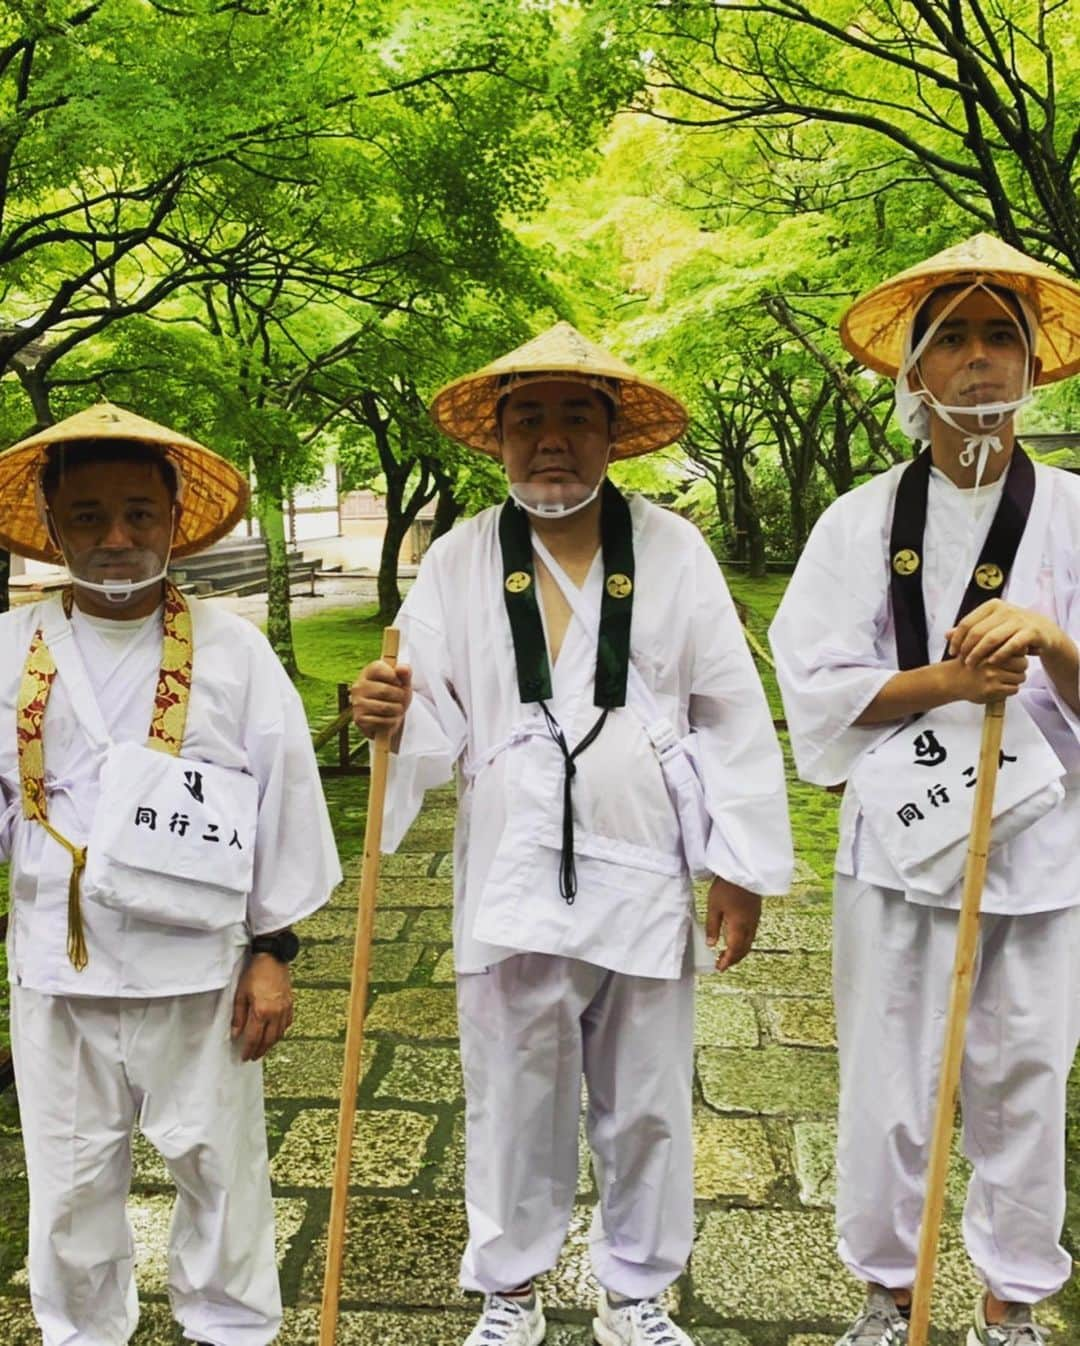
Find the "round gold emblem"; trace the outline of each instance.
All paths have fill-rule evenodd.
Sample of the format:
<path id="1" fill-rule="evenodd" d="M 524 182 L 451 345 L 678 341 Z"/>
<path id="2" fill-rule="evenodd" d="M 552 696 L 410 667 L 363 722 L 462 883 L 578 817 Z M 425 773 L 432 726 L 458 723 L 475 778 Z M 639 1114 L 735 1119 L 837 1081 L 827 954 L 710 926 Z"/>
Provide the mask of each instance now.
<path id="1" fill-rule="evenodd" d="M 894 571 L 898 574 L 907 576 L 914 573 L 920 565 L 920 556 L 912 549 L 902 549 L 895 554 L 892 562 Z"/>
<path id="2" fill-rule="evenodd" d="M 508 575 L 505 582 L 505 587 L 510 593 L 517 594 L 526 590 L 530 585 L 532 581 L 531 577 L 526 571 L 515 571 Z"/>
<path id="3" fill-rule="evenodd" d="M 606 587 L 607 591 L 613 598 L 620 599 L 628 597 L 632 591 L 633 585 L 629 577 L 622 573 L 614 573 L 607 578 Z"/>
<path id="4" fill-rule="evenodd" d="M 975 579 L 978 586 L 985 590 L 993 590 L 1001 587 L 1004 581 L 1004 574 L 1001 568 L 993 563 L 986 563 L 977 567 L 975 574 Z"/>

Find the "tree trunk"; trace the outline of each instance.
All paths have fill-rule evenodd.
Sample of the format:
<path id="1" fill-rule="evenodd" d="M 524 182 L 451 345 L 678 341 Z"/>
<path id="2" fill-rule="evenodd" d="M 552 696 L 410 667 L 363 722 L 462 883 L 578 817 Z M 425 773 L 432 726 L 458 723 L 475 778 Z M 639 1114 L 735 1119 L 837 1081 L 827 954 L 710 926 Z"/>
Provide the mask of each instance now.
<path id="1" fill-rule="evenodd" d="M 807 538 L 808 532 L 804 495 L 797 485 L 793 485 L 790 495 L 790 517 L 792 530 L 794 553 L 795 559 L 801 554 Z"/>
<path id="2" fill-rule="evenodd" d="M 257 513 L 267 553 L 267 593 L 268 597 L 267 638 L 290 678 L 295 679 L 299 671 L 295 653 L 291 626 L 290 593 L 288 570 L 288 548 L 286 538 L 284 513 L 279 499 L 274 500 L 261 493 L 258 497 Z"/>
<path id="3" fill-rule="evenodd" d="M 463 507 L 455 498 L 450 486 L 440 488 L 437 500 L 431 536 L 432 542 L 450 530 L 457 518 L 461 515 Z"/>
<path id="4" fill-rule="evenodd" d="M 751 510 L 747 523 L 748 561 L 748 575 L 753 578 L 764 578 L 767 572 L 765 541 L 764 534 L 756 511 Z"/>
<path id="5" fill-rule="evenodd" d="M 747 562 L 749 575 L 754 578 L 762 578 L 766 572 L 764 534 L 753 497 L 745 457 L 733 455 L 729 465 L 733 486 L 733 516 L 736 533 L 738 558 Z"/>
<path id="6" fill-rule="evenodd" d="M 409 517 L 401 513 L 393 515 L 388 514 L 380 559 L 378 579 L 379 621 L 384 625 L 391 625 L 402 603 L 398 580 L 398 569 L 400 550 L 412 521 Z"/>

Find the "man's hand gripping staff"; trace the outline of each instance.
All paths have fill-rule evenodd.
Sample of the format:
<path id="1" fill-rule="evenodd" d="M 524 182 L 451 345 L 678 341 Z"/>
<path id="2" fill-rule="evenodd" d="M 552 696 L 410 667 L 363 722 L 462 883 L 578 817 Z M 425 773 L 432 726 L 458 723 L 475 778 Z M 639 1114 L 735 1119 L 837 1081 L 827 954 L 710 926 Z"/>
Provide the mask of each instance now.
<path id="1" fill-rule="evenodd" d="M 386 732 L 394 746 L 403 726 L 404 718 L 412 698 L 411 669 L 403 664 L 395 666 L 381 659 L 368 664 L 361 672 L 350 691 L 350 700 L 354 723 L 367 738 L 371 739 L 381 732 Z"/>

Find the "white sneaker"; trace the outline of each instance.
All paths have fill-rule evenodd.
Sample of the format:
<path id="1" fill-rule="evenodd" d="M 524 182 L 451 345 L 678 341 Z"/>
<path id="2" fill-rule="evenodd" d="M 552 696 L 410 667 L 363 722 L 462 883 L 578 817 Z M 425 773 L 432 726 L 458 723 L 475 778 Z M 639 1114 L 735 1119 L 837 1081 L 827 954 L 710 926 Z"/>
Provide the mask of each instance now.
<path id="1" fill-rule="evenodd" d="M 1030 1305 L 1008 1304 L 1004 1321 L 999 1324 L 988 1324 L 985 1315 L 985 1296 L 980 1294 L 975 1306 L 972 1325 L 967 1338 L 967 1346 L 1047 1346 L 1050 1334 L 1034 1322 Z"/>
<path id="2" fill-rule="evenodd" d="M 878 1286 L 868 1286 L 865 1306 L 850 1329 L 836 1342 L 835 1346 L 906 1346 L 908 1339 L 908 1323 L 900 1313 L 893 1297 L 886 1289 Z"/>
<path id="3" fill-rule="evenodd" d="M 531 1307 L 516 1298 L 493 1294 L 485 1296 L 484 1309 L 476 1325 L 466 1340 L 463 1346 L 539 1346 L 546 1334 L 546 1325 L 539 1293 L 534 1290 L 534 1298 Z"/>
<path id="4" fill-rule="evenodd" d="M 617 1306 L 609 1303 L 607 1292 L 602 1289 L 599 1298 L 597 1314 L 593 1321 L 593 1331 L 597 1346 L 694 1346 L 691 1338 L 675 1325 L 656 1299 L 644 1299 Z"/>

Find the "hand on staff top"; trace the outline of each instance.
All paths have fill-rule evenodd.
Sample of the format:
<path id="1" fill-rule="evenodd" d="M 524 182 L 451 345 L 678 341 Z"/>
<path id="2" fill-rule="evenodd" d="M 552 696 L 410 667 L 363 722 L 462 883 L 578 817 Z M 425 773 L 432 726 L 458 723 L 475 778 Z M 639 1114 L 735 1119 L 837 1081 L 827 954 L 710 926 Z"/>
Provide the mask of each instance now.
<path id="1" fill-rule="evenodd" d="M 983 663 L 1001 666 L 1022 656 L 1052 654 L 1064 643 L 1065 635 L 1052 619 L 1040 613 L 1022 608 L 998 599 L 992 599 L 976 607 L 948 633 L 949 652 L 968 666 L 975 667 Z"/>
<path id="2" fill-rule="evenodd" d="M 285 1034 L 293 1019 L 293 996 L 289 967 L 268 953 L 256 953 L 241 975 L 235 995 L 231 1028 L 231 1038 L 240 1040 L 242 1060 L 259 1061 Z"/>
<path id="3" fill-rule="evenodd" d="M 376 660 L 364 668 L 350 690 L 350 702 L 354 722 L 366 737 L 372 738 L 382 731 L 387 731 L 392 738 L 399 733 L 412 697 L 411 669 L 402 663 L 394 666 L 383 660 Z"/>
<path id="4" fill-rule="evenodd" d="M 948 660 L 934 667 L 939 670 L 949 701 L 967 701 L 982 705 L 1016 695 L 1025 681 L 1028 661 L 1024 654 L 1006 659 L 1000 663 L 983 661 L 971 666 L 958 658 Z"/>
<path id="5" fill-rule="evenodd" d="M 720 877 L 715 877 L 709 890 L 706 926 L 706 942 L 711 948 L 717 944 L 722 928 L 725 938 L 725 947 L 716 959 L 716 969 L 722 973 L 743 959 L 750 950 L 757 930 L 761 912 L 761 897 Z"/>

